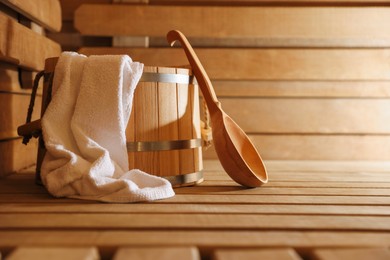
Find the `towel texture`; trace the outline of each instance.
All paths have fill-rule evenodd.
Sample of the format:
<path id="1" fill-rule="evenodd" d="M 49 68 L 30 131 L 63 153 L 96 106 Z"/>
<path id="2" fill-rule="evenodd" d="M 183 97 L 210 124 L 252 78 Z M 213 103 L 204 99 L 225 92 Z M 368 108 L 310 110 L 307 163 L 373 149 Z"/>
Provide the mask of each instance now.
<path id="1" fill-rule="evenodd" d="M 129 170 L 126 146 L 125 130 L 130 116 L 134 90 L 142 74 L 143 64 L 132 61 L 128 55 L 85 56 L 71 52 L 64 52 L 60 57 L 56 66 L 53 82 L 52 99 L 42 119 L 42 130 L 47 152 L 41 168 L 41 175 L 43 183 L 51 194 L 57 197 L 67 197 L 108 202 L 130 202 L 147 201 L 166 198 L 174 196 L 174 192 L 170 183 L 165 179 L 147 174 L 137 169 Z"/>

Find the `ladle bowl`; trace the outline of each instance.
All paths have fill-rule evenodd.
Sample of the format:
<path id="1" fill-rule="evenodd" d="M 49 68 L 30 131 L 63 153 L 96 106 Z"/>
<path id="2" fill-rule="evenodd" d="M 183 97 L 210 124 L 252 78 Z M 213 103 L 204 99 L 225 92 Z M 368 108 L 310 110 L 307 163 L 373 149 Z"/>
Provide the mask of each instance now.
<path id="1" fill-rule="evenodd" d="M 180 42 L 194 73 L 207 105 L 210 115 L 213 140 L 216 152 L 220 162 L 224 169 L 235 182 L 247 187 L 258 187 L 267 182 L 268 178 L 266 169 L 260 155 L 253 144 L 245 133 L 223 110 L 208 76 L 192 47 L 185 36 L 176 29 L 167 33 L 167 39 L 171 46 L 177 41 Z"/>

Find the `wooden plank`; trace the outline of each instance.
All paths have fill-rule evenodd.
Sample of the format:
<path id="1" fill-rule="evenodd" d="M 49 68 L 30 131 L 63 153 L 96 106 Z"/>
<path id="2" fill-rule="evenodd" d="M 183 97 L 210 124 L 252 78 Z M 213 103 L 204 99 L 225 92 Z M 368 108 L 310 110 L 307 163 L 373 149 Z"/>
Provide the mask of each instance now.
<path id="1" fill-rule="evenodd" d="M 31 91 L 27 90 L 23 90 L 20 85 L 19 78 L 19 74 L 18 67 L 16 66 L 5 63 L 1 62 L 3 63 L 0 63 L 0 91 L 3 92 L 25 93 L 29 93 Z"/>
<path id="2" fill-rule="evenodd" d="M 259 189 L 244 189 L 237 185 L 233 184 L 224 187 L 218 186 L 201 186 L 189 187 L 186 189 L 182 189 L 176 190 L 176 194 L 212 194 L 241 195 L 247 195 L 251 194 L 256 195 L 320 195 L 326 195 L 333 196 L 331 195 L 348 196 L 390 196 L 390 191 L 386 188 L 382 189 L 378 188 L 335 188 L 331 187 L 323 188 L 324 187 L 316 188 L 301 188 L 299 189 L 295 187 L 285 187 L 282 189 L 279 187 L 262 187 Z"/>
<path id="3" fill-rule="evenodd" d="M 279 98 L 284 97 L 288 98 L 297 97 L 339 98 L 379 98 L 390 97 L 390 81 L 278 81 L 220 81 L 214 80 L 213 85 L 216 92 L 219 97 L 266 97 Z"/>
<path id="4" fill-rule="evenodd" d="M 386 173 L 368 173 L 363 171 L 361 172 L 349 173 L 337 172 L 329 173 L 325 171 L 323 172 L 288 172 L 271 172 L 272 174 L 270 181 L 275 182 L 273 181 L 296 182 L 304 182 L 319 181 L 326 183 L 330 186 L 335 182 L 343 182 L 347 184 L 351 182 L 390 182 L 390 176 Z M 220 173 L 214 174 L 211 172 L 205 176 L 214 181 L 229 180 L 229 176 Z"/>
<path id="5" fill-rule="evenodd" d="M 35 164 L 36 160 L 37 148 L 37 143 L 36 139 L 31 140 L 28 146 L 23 145 L 21 138 L 16 138 L 18 139 L 0 141 L 0 178 L 11 173 L 22 169 Z"/>
<path id="6" fill-rule="evenodd" d="M 18 138 L 17 128 L 25 123 L 27 113 L 30 101 L 30 96 L 31 95 L 27 94 L 0 93 L 0 102 L 1 106 L 0 115 L 0 122 L 4 122 L 0 124 L 0 141 L 9 139 Z M 32 120 L 39 119 L 40 117 L 40 112 L 41 96 L 36 96 L 36 104 L 32 116 Z"/>
<path id="7" fill-rule="evenodd" d="M 157 202 L 164 204 L 195 204 L 199 203 L 214 204 L 224 204 L 261 205 L 273 204 L 312 205 L 363 205 L 367 206 L 371 205 L 386 206 L 390 206 L 389 198 L 380 196 L 336 196 L 306 195 L 275 195 L 271 196 L 265 195 L 239 195 L 229 196 L 216 194 L 211 196 L 210 194 L 179 194 L 168 200 L 164 200 Z M 47 193 L 37 194 L 18 194 L 17 198 L 14 194 L 2 194 L 0 197 L 0 203 L 46 203 L 49 205 L 59 204 L 64 205 L 77 202 L 83 204 L 88 204 L 88 201 L 81 201 L 73 199 L 63 198 L 54 198 Z"/>
<path id="8" fill-rule="evenodd" d="M 359 99 L 299 98 L 219 98 L 225 112 L 230 115 L 245 132 L 253 133 L 270 134 L 274 133 L 281 134 L 288 134 L 292 133 L 297 134 L 390 134 L 390 127 L 386 122 L 390 122 L 390 99 Z"/>
<path id="9" fill-rule="evenodd" d="M 211 214 L 244 214 L 250 212 L 253 214 L 268 214 L 291 215 L 329 215 L 382 216 L 390 216 L 390 206 L 340 205 L 288 205 L 258 204 L 258 206 L 250 205 L 230 204 L 226 205 L 220 204 L 172 204 L 168 205 L 155 203 L 151 204 L 139 204 L 125 205 L 115 204 L 111 205 L 93 204 L 79 204 L 75 203 L 59 204 L 50 204 L 50 206 L 46 203 L 3 203 L 0 209 L 0 213 L 16 213 L 20 214 L 37 213 L 68 214 L 80 213 L 80 212 L 92 214 L 104 213 L 109 211 L 110 213 L 123 214 L 141 213 L 158 214 L 164 213 L 169 214 L 173 212 L 187 214 L 198 214 L 202 213 Z"/>
<path id="10" fill-rule="evenodd" d="M 265 162 L 268 170 L 274 174 L 268 178 L 273 181 L 273 176 L 281 172 L 286 173 L 291 172 L 308 173 L 312 174 L 323 173 L 333 176 L 335 172 L 338 173 L 342 172 L 347 173 L 379 173 L 388 173 L 390 170 L 390 162 L 386 161 L 364 161 L 320 160 L 266 160 Z M 204 163 L 208 174 L 218 171 L 223 173 L 223 168 L 218 160 L 205 160 Z"/>
<path id="11" fill-rule="evenodd" d="M 60 245 L 67 246 L 96 246 L 100 248 L 123 246 L 193 246 L 213 248 L 230 247 L 298 247 L 302 248 L 323 247 L 332 247 L 353 246 L 357 247 L 370 246 L 388 246 L 390 239 L 390 234 L 385 232 L 345 232 L 335 231 L 331 232 L 327 231 L 321 232 L 315 231 L 311 232 L 291 231 L 258 231 L 248 230 L 224 231 L 220 230 L 204 231 L 195 230 L 159 231 L 154 230 L 136 231 L 131 231 L 127 230 L 119 231 L 108 230 L 100 232 L 95 230 L 82 231 L 78 230 L 71 230 L 39 231 L 35 230 L 23 231 L 13 230 L 11 231 L 0 231 L 0 248 L 22 246 L 56 246 Z"/>
<path id="12" fill-rule="evenodd" d="M 390 231 L 390 218 L 383 216 L 342 216 L 334 215 L 330 216 L 322 215 L 282 215 L 235 214 L 182 214 L 178 213 L 164 214 L 146 214 L 142 213 L 124 214 L 114 214 L 110 213 L 92 214 L 78 213 L 70 214 L 57 214 L 39 213 L 17 214 L 0 214 L 0 229 L 56 229 L 60 228 L 73 229 L 92 229 L 96 230 L 119 229 L 182 229 L 186 230 L 197 229 L 229 230 L 240 229 L 263 230 L 336 230 L 343 231 L 347 230 L 352 231 Z"/>
<path id="13" fill-rule="evenodd" d="M 56 247 L 52 248 L 38 247 L 19 247 L 14 250 L 11 254 L 7 256 L 7 259 L 12 260 L 18 260 L 29 259 L 33 260 L 48 259 L 52 259 L 65 260 L 69 259 L 80 260 L 96 260 L 100 259 L 99 253 L 97 248 L 91 247 L 87 248 L 73 247 Z"/>
<path id="14" fill-rule="evenodd" d="M 335 248 L 331 249 L 315 249 L 313 252 L 314 258 L 318 260 L 339 260 L 350 259 L 361 260 L 368 259 L 379 260 L 383 260 L 390 259 L 390 252 L 388 248 L 358 248 L 344 249 Z"/>
<path id="15" fill-rule="evenodd" d="M 386 206 L 390 205 L 388 197 L 372 196 L 308 196 L 300 195 L 296 196 L 290 195 L 276 195 L 272 196 L 256 195 L 237 195 L 228 197 L 225 195 L 212 195 L 190 194 L 188 195 L 180 194 L 168 200 L 161 201 L 161 203 L 165 203 L 169 204 L 176 203 L 199 203 L 222 204 L 234 204 L 238 203 L 243 204 L 294 204 L 292 205 L 301 204 L 315 204 L 322 205 L 326 204 L 339 205 L 379 205 Z"/>
<path id="16" fill-rule="evenodd" d="M 355 39 L 335 38 L 312 38 L 306 37 L 290 39 L 280 38 L 214 38 L 211 36 L 206 38 L 200 37 L 187 37 L 193 47 L 227 47 L 238 48 L 236 47 L 245 48 L 276 48 L 274 47 L 283 48 L 289 47 L 300 48 L 372 48 L 385 48 L 390 46 L 390 39 L 384 39 L 372 38 L 368 39 L 364 38 Z M 149 47 L 166 47 L 166 37 L 149 37 Z M 287 3 L 283 6 L 286 7 Z"/>
<path id="17" fill-rule="evenodd" d="M 200 6 L 126 6 L 116 5 L 91 4 L 80 6 L 75 13 L 75 26 L 82 34 L 87 35 L 111 36 L 118 35 L 163 36 L 173 28 L 181 31 L 188 36 L 197 37 L 255 37 L 292 39 L 297 38 L 340 38 L 345 39 L 354 38 L 389 38 L 387 28 L 390 23 L 390 10 L 386 8 L 374 7 L 365 8 L 333 7 L 304 7 L 300 8 L 276 7 L 248 7 Z M 130 16 L 133 20 L 130 26 L 128 22 Z M 167 19 L 157 19 L 163 16 Z M 310 21 L 316 21 L 315 25 Z"/>
<path id="18" fill-rule="evenodd" d="M 215 48 L 201 48 L 195 50 L 210 77 L 215 80 L 320 80 L 344 80 L 348 81 L 359 80 L 389 80 L 390 62 L 390 49 L 384 49 L 283 49 Z M 146 65 L 157 66 L 181 66 L 188 63 L 183 50 L 176 48 L 123 48 L 83 47 L 79 51 L 85 55 L 100 54 L 129 54 L 133 60 L 142 62 Z"/>
<path id="19" fill-rule="evenodd" d="M 61 49 L 59 44 L 36 33 L 22 25 L 5 15 L 0 13 L 0 60 L 6 61 L 30 70 L 42 70 L 44 67 L 44 60 L 49 57 L 59 56 Z"/>
<path id="20" fill-rule="evenodd" d="M 66 22 L 73 21 L 74 17 L 74 13 L 75 11 L 80 5 L 85 4 L 93 3 L 108 4 L 112 2 L 111 0 L 60 0 L 61 5 L 62 17 L 63 22 Z"/>
<path id="21" fill-rule="evenodd" d="M 386 161 L 314 161 L 316 160 L 308 161 L 288 161 L 284 160 L 282 161 L 266 161 L 267 169 L 273 172 L 310 172 L 314 173 L 319 172 L 328 172 L 326 173 L 339 172 L 359 173 L 370 172 L 370 173 L 377 172 L 384 172 L 386 173 L 390 171 L 390 162 Z M 209 169 L 222 169 L 221 166 L 218 166 L 218 161 L 208 160 L 206 162 Z"/>
<path id="22" fill-rule="evenodd" d="M 305 4 L 310 6 L 315 5 L 334 4 L 338 5 L 349 4 L 360 4 L 364 5 L 371 4 L 382 4 L 384 5 L 390 3 L 386 0 L 297 0 L 293 1 L 279 0 L 274 0 L 271 2 L 268 0 L 206 0 L 149 0 L 149 4 L 156 4 L 161 5 L 165 4 L 170 5 L 174 4 L 179 5 L 234 5 L 247 5 L 251 6 L 276 5 L 290 6 L 299 5 Z"/>
<path id="23" fill-rule="evenodd" d="M 287 248 L 285 249 L 249 249 L 243 250 L 231 249 L 215 250 L 213 256 L 213 260 L 231 260 L 238 259 L 255 260 L 259 259 L 278 260 L 301 260 L 302 258 L 291 248 Z"/>
<path id="24" fill-rule="evenodd" d="M 38 0 L 34 1 L 12 0 L 2 0 L 1 2 L 6 5 L 20 13 L 24 16 L 42 26 L 52 31 L 60 31 L 62 22 L 61 15 L 61 8 L 59 0 Z"/>
<path id="25" fill-rule="evenodd" d="M 333 189 L 334 192 L 336 188 L 352 189 L 352 193 L 356 189 L 386 189 L 390 188 L 390 181 L 374 182 L 368 182 L 359 180 L 347 182 L 347 181 L 327 180 L 323 181 L 306 181 L 304 176 L 301 177 L 302 181 L 296 180 L 285 180 L 281 177 L 278 176 L 271 179 L 269 183 L 263 185 L 261 189 L 275 188 L 298 189 L 312 188 Z M 0 194 L 12 193 L 15 194 L 28 193 L 33 194 L 42 193 L 46 193 L 46 191 L 42 186 L 32 185 L 33 181 L 33 173 L 29 173 L 27 178 L 25 174 L 20 173 L 5 179 L 0 183 Z M 201 191 L 210 192 L 210 190 L 219 188 L 221 192 L 225 192 L 229 190 L 237 192 L 241 188 L 232 180 L 227 177 L 225 173 L 223 174 L 224 178 L 217 178 L 221 176 L 211 176 L 206 173 L 205 176 L 206 180 L 197 187 L 205 188 Z M 345 175 L 341 175 L 339 179 L 346 179 Z M 242 193 L 245 194 L 246 190 L 242 189 Z M 271 175 L 273 176 L 276 174 L 271 171 Z M 182 193 L 180 188 L 177 193 Z M 289 173 L 285 173 L 285 175 L 292 175 Z M 363 196 L 368 194 L 359 194 Z M 316 178 L 321 178 L 321 175 Z M 279 178 L 283 180 L 276 180 Z"/>
<path id="26" fill-rule="evenodd" d="M 324 188 L 346 188 L 344 189 L 353 188 L 376 189 L 386 188 L 390 188 L 390 182 L 359 182 L 337 181 L 323 181 L 325 182 L 317 181 L 308 181 L 304 180 L 300 181 L 292 181 L 276 180 L 272 179 L 271 181 L 266 184 L 262 185 L 262 188 Z M 213 176 L 206 175 L 207 180 L 200 184 L 198 184 L 202 187 L 213 187 L 222 186 L 222 191 L 225 187 L 225 189 L 232 188 L 231 186 L 238 186 L 235 182 L 226 178 L 226 180 Z M 273 171 L 271 175 L 274 175 Z"/>
<path id="27" fill-rule="evenodd" d="M 255 135 L 251 134 L 250 138 L 257 148 L 263 159 L 268 160 L 375 160 L 390 160 L 390 135 L 304 135 L 288 134 L 274 135 L 270 134 L 266 135 Z M 211 148 L 203 152 L 204 158 L 209 159 L 217 159 L 213 146 Z"/>
<path id="28" fill-rule="evenodd" d="M 153 260 L 157 259 L 164 260 L 178 259 L 189 260 L 200 260 L 200 256 L 198 251 L 196 247 L 141 247 L 137 248 L 119 248 L 115 254 L 113 260 L 124 260 L 128 259 L 141 260 Z"/>

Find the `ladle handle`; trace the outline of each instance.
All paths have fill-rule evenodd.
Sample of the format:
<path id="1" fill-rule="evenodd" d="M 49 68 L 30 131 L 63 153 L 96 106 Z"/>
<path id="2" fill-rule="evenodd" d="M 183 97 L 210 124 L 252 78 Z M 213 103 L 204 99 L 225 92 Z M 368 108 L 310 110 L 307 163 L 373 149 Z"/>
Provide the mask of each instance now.
<path id="1" fill-rule="evenodd" d="M 184 50 L 188 60 L 191 66 L 200 88 L 207 104 L 208 108 L 211 114 L 216 109 L 220 109 L 220 103 L 218 100 L 211 82 L 208 76 L 199 59 L 184 34 L 177 30 L 173 30 L 168 32 L 167 37 L 168 42 L 172 47 L 175 41 L 180 41 L 181 45 Z"/>

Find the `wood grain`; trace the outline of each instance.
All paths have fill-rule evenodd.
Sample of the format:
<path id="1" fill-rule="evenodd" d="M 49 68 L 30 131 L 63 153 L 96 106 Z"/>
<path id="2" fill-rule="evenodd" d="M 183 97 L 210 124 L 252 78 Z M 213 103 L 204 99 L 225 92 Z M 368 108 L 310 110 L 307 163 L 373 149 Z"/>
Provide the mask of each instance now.
<path id="1" fill-rule="evenodd" d="M 296 0 L 292 1 L 280 0 L 274 0 L 271 2 L 268 0 L 205 0 L 149 0 L 149 4 L 156 4 L 160 5 L 164 4 L 171 5 L 175 4 L 178 5 L 227 5 L 231 6 L 240 5 L 250 6 L 254 5 L 255 6 L 259 5 L 260 6 L 275 5 L 288 6 L 303 5 L 307 6 L 324 5 L 349 5 L 347 4 L 364 5 L 370 4 L 375 5 L 380 4 L 385 5 L 389 2 L 385 0 L 321 0 Z"/>
<path id="2" fill-rule="evenodd" d="M 251 133 L 306 134 L 390 134 L 390 126 L 386 123 L 390 121 L 390 99 L 362 99 L 310 98 L 219 98 L 225 112 L 231 116 L 244 131 Z"/>
<path id="3" fill-rule="evenodd" d="M 158 115 L 158 101 L 157 82 L 144 82 L 142 85 L 142 91 L 139 89 L 134 92 L 134 97 L 135 125 L 135 135 L 137 141 L 158 141 Z M 135 152 L 135 167 L 149 173 L 156 175 L 160 175 L 160 158 L 157 151 L 152 151 L 148 152 Z M 157 72 L 157 67 L 144 68 L 144 72 Z"/>
<path id="4" fill-rule="evenodd" d="M 14 138 L 18 138 L 17 128 L 25 123 L 28 108 L 30 100 L 30 96 L 31 95 L 27 94 L 0 93 L 0 108 L 1 106 L 0 115 L 0 122 L 2 122 L 0 125 L 0 141 Z M 40 117 L 40 108 L 41 98 L 39 95 L 36 99 L 36 105 L 32 116 L 32 120 L 39 119 Z"/>
<path id="5" fill-rule="evenodd" d="M 56 0 L 37 0 L 33 1 L 13 0 L 3 0 L 2 3 L 6 4 L 6 5 L 20 13 L 24 16 L 42 26 L 52 31 L 56 31 L 57 32 L 61 30 L 62 19 L 61 18 L 61 10 L 60 1 Z"/>
<path id="6" fill-rule="evenodd" d="M 223 250 L 214 250 L 213 260 L 228 260 L 241 259 L 254 260 L 258 259 L 281 260 L 298 260 L 302 259 L 292 248 L 285 249 L 262 249 L 232 250 L 227 249 Z"/>
<path id="7" fill-rule="evenodd" d="M 126 204 L 105 204 L 64 198 L 58 199 L 49 196 L 43 186 L 33 186 L 34 175 L 29 172 L 11 175 L 0 182 L 0 248 L 5 254 L 17 247 L 72 248 L 97 247 L 102 258 L 110 259 L 114 256 L 128 255 L 143 256 L 159 254 L 161 257 L 172 254 L 172 248 L 179 248 L 184 257 L 200 257 L 210 259 L 214 256 L 224 259 L 228 257 L 240 255 L 248 258 L 272 253 L 272 256 L 307 259 L 313 256 L 312 252 L 335 252 L 333 256 L 358 254 L 352 248 L 363 250 L 360 255 L 376 256 L 389 246 L 389 220 L 390 208 L 388 188 L 390 177 L 387 173 L 389 165 L 385 162 L 297 162 L 296 167 L 292 161 L 266 162 L 269 167 L 270 182 L 257 189 L 245 189 L 230 180 L 217 161 L 205 161 L 205 182 L 195 187 L 184 187 L 176 189 L 175 197 L 150 203 Z"/>
<path id="8" fill-rule="evenodd" d="M 18 139 L 0 141 L 0 177 L 3 177 L 14 172 L 35 164 L 36 162 L 37 146 L 37 142 L 34 138 L 28 146 L 23 145 L 21 138 L 16 138 Z"/>
<path id="9" fill-rule="evenodd" d="M 201 48 L 195 50 L 211 79 L 218 80 L 320 80 L 389 80 L 390 62 L 390 51 L 385 49 L 280 49 L 220 48 Z M 79 51 L 85 55 L 100 54 L 129 54 L 133 60 L 140 61 L 146 65 L 159 66 L 180 66 L 188 63 L 183 50 L 174 48 L 125 48 L 83 47 Z"/>
<path id="10" fill-rule="evenodd" d="M 139 246 L 161 245 L 162 246 L 188 246 L 197 245 L 202 248 L 207 247 L 211 248 L 226 247 L 269 247 L 273 246 L 282 247 L 327 247 L 352 246 L 356 247 L 369 246 L 387 246 L 390 238 L 390 234 L 386 233 L 364 232 L 322 231 L 324 232 L 312 231 L 305 232 L 299 231 L 268 231 L 234 230 L 228 231 L 216 230 L 206 231 L 196 230 L 192 231 L 188 230 L 166 231 L 149 230 L 141 231 L 131 231 L 127 230 L 119 231 L 106 231 L 102 232 L 90 230 L 86 231 L 77 230 L 67 231 L 62 230 L 52 231 L 29 230 L 29 231 L 16 230 L 8 231 L 0 230 L 0 247 L 13 247 L 23 245 L 35 246 L 38 245 L 54 246 L 58 245 L 75 246 L 83 246 L 114 247 L 118 245 Z"/>
<path id="11" fill-rule="evenodd" d="M 390 218 L 381 216 L 341 216 L 311 215 L 303 217 L 299 215 L 276 215 L 234 214 L 181 214 L 177 213 L 167 214 L 148 214 L 136 213 L 129 215 L 106 213 L 90 215 L 91 214 L 77 213 L 69 215 L 57 215 L 37 213 L 31 213 L 27 214 L 0 214 L 0 229 L 6 229 L 13 228 L 22 229 L 39 228 L 56 229 L 60 228 L 73 229 L 84 229 L 92 228 L 96 230 L 121 228 L 126 229 L 182 229 L 186 230 L 197 229 L 220 229 L 225 230 L 240 229 L 263 230 L 320 230 L 324 231 L 328 230 L 351 231 L 390 231 Z M 97 227 L 95 223 L 100 223 Z"/>
<path id="12" fill-rule="evenodd" d="M 279 134 L 269 134 L 265 135 L 259 134 L 254 135 L 252 134 L 250 138 L 257 148 L 261 155 L 266 160 L 372 160 L 376 161 L 385 160 L 389 160 L 390 156 L 389 148 L 390 146 L 390 135 L 315 135 Z M 205 158 L 212 159 L 217 159 L 213 146 L 203 153 Z"/>
<path id="13" fill-rule="evenodd" d="M 53 259 L 64 260 L 68 259 L 81 260 L 96 260 L 100 259 L 99 254 L 97 248 L 89 247 L 91 248 L 83 248 L 61 247 L 48 248 L 42 247 L 19 247 L 13 251 L 6 259 L 13 260 L 18 260 L 29 259 L 33 260 L 48 259 Z"/>
<path id="14" fill-rule="evenodd" d="M 261 80 L 255 81 L 245 81 L 241 80 L 229 81 L 214 80 L 213 85 L 218 96 L 221 97 L 240 97 L 251 98 L 255 97 L 272 98 L 296 98 L 300 97 L 333 98 L 386 98 L 390 97 L 390 81 L 325 81 L 284 81 L 280 80 L 274 81 Z"/>
<path id="15" fill-rule="evenodd" d="M 61 49 L 59 44 L 34 32 L 13 20 L 5 15 L 0 13 L 0 60 L 9 62 L 11 63 L 30 70 L 43 70 L 45 59 L 49 57 L 59 56 Z"/>
<path id="16" fill-rule="evenodd" d="M 119 248 L 115 254 L 112 260 L 124 260 L 128 259 L 141 260 L 152 260 L 156 259 L 167 260 L 175 259 L 192 260 L 200 260 L 200 256 L 197 248 L 193 247 L 149 247 L 145 248 L 144 246 L 139 248 Z"/>
<path id="17" fill-rule="evenodd" d="M 54 204 L 47 208 L 46 203 L 4 203 L 0 209 L 0 213 L 17 213 L 21 214 L 36 213 L 71 214 L 82 212 L 93 214 L 103 213 L 108 210 L 112 213 L 122 214 L 143 213 L 153 214 L 156 213 L 163 213 L 168 214 L 173 212 L 187 214 L 199 214 L 203 213 L 224 214 L 244 214 L 249 211 L 253 214 L 270 214 L 289 215 L 293 214 L 300 215 L 318 215 L 322 214 L 333 215 L 344 215 L 348 216 L 352 215 L 388 216 L 390 211 L 390 206 L 384 206 L 350 205 L 291 205 L 263 204 L 259 203 L 255 208 L 253 205 L 242 205 L 236 204 L 224 205 L 218 204 L 208 205 L 186 204 L 182 205 L 178 204 L 169 205 L 153 203 L 155 204 L 115 205 L 107 205 L 66 203 L 61 205 Z"/>
<path id="18" fill-rule="evenodd" d="M 355 248 L 351 249 L 318 249 L 314 250 L 313 254 L 315 259 L 322 260 L 334 260 L 353 259 L 360 260 L 367 259 L 384 260 L 390 258 L 390 252 L 388 248 Z"/>
<path id="19" fill-rule="evenodd" d="M 190 37 L 255 37 L 292 39 L 297 38 L 340 38 L 344 39 L 375 38 L 388 38 L 387 26 L 390 22 L 390 12 L 387 8 L 373 7 L 366 8 L 330 7 L 305 7 L 299 8 L 277 7 L 249 7 L 237 6 L 233 8 L 222 6 L 153 6 L 145 5 L 131 6 L 91 4 L 80 6 L 75 13 L 75 27 L 84 35 L 106 36 L 123 35 L 152 36 L 164 36 L 172 27 Z M 130 16 L 132 19 L 132 23 L 127 22 Z M 157 17 L 166 17 L 163 21 Z"/>
<path id="20" fill-rule="evenodd" d="M 178 88 L 176 84 L 159 82 L 157 84 L 157 100 L 158 120 L 157 118 L 158 126 L 158 140 L 162 141 L 171 140 L 179 140 L 178 113 L 178 104 L 180 101 L 178 100 L 177 89 Z M 160 157 L 159 162 L 159 176 L 175 176 L 180 174 L 180 165 L 179 150 L 172 150 L 170 151 L 162 151 L 158 152 Z M 172 74 L 176 74 L 176 68 L 164 68 L 160 67 L 156 69 L 158 73 Z M 191 129 L 191 125 L 186 125 L 189 126 Z"/>

